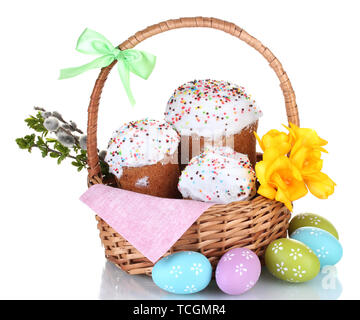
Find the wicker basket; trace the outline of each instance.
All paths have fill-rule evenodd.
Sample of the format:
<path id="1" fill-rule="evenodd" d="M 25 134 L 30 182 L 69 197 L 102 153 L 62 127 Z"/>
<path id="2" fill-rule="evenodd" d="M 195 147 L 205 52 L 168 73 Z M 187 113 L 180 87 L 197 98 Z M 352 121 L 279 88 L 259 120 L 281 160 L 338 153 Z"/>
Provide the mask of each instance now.
<path id="1" fill-rule="evenodd" d="M 200 252 L 206 256 L 214 266 L 222 255 L 228 250 L 235 247 L 246 247 L 256 252 L 262 260 L 267 245 L 275 239 L 286 236 L 289 221 L 290 213 L 282 203 L 267 199 L 261 196 L 257 196 L 250 201 L 235 202 L 225 205 L 217 204 L 206 210 L 200 217 L 183 235 L 165 255 L 179 251 L 190 250 Z M 118 46 L 122 50 L 133 48 L 142 41 L 159 33 L 174 29 L 188 27 L 208 27 L 224 31 L 245 42 L 262 54 L 278 77 L 284 97 L 288 121 L 300 125 L 295 97 L 290 81 L 280 63 L 268 48 L 241 28 L 232 23 L 213 18 L 194 17 L 165 21 L 151 26 L 137 33 Z M 130 274 L 151 274 L 153 264 L 128 242 L 123 238 L 103 220 L 97 216 L 98 226 L 102 243 L 105 248 L 106 258 Z M 91 97 L 88 113 L 88 161 L 89 169 L 88 186 L 101 183 L 107 184 L 101 178 L 97 147 L 97 125 L 99 101 L 103 87 L 109 73 L 114 66 L 116 61 L 102 69 L 96 81 Z"/>

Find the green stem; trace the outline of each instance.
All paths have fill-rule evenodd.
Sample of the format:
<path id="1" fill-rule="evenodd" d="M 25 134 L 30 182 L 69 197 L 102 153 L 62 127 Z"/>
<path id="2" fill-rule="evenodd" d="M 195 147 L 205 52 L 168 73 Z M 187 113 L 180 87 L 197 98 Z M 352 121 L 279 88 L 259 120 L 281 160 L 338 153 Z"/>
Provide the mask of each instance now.
<path id="1" fill-rule="evenodd" d="M 64 154 L 60 152 L 51 148 L 46 145 L 47 151 L 50 152 L 55 153 L 61 156 Z M 69 155 L 66 156 L 70 158 L 71 158 L 75 160 L 80 161 L 77 158 L 69 154 Z M 40 148 L 38 147 L 40 146 L 35 145 L 31 146 L 34 147 Z"/>

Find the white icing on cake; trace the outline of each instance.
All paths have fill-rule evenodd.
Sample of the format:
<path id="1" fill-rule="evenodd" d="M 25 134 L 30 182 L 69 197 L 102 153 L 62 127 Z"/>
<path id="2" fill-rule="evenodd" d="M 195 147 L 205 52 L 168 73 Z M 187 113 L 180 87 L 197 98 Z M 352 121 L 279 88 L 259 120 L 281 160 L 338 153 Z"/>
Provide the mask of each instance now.
<path id="1" fill-rule="evenodd" d="M 201 154 L 191 159 L 187 167 L 183 170 L 179 180 L 178 188 L 184 198 L 189 198 L 196 200 L 225 204 L 235 201 L 242 201 L 254 196 L 256 192 L 255 187 L 255 173 L 247 156 L 236 152 L 232 149 L 228 147 L 221 147 L 208 149 Z"/>
<path id="2" fill-rule="evenodd" d="M 147 187 L 149 184 L 149 179 L 146 175 L 145 177 L 141 178 L 138 179 L 135 185 L 137 187 Z"/>
<path id="3" fill-rule="evenodd" d="M 176 130 L 182 135 L 189 136 L 193 134 L 206 137 L 212 137 L 227 136 L 238 133 L 243 129 L 259 119 L 262 115 L 261 111 L 257 106 L 254 100 L 246 93 L 244 88 L 234 84 L 224 81 L 208 80 L 197 80 L 186 83 L 175 90 L 168 102 L 165 114 L 165 120 L 173 125 Z"/>
<path id="4" fill-rule="evenodd" d="M 123 167 L 137 167 L 155 164 L 174 154 L 177 150 L 180 138 L 175 130 L 169 124 L 154 120 L 142 119 L 144 120 L 135 121 L 127 123 L 114 132 L 109 142 L 105 160 L 109 166 L 109 171 L 114 174 L 117 178 L 121 177 L 123 171 Z"/>

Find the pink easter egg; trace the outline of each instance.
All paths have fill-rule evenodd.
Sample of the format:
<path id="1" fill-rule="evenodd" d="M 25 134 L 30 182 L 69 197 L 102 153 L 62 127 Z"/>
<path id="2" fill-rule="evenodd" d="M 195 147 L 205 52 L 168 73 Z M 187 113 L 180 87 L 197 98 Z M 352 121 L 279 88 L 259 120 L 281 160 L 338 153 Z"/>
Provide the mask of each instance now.
<path id="1" fill-rule="evenodd" d="M 230 250 L 222 256 L 217 266 L 215 276 L 218 287 L 225 293 L 232 295 L 240 295 L 253 287 L 258 280 L 261 272 L 261 264 L 259 259 L 254 252 L 246 248 L 236 248 Z"/>

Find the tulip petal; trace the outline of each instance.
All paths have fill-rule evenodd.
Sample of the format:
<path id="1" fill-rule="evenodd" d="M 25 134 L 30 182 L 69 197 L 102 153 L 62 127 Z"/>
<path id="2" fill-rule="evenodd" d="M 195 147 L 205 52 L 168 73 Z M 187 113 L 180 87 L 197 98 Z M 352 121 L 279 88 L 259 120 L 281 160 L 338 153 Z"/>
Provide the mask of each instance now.
<path id="1" fill-rule="evenodd" d="M 272 200 L 274 199 L 276 194 L 276 190 L 269 185 L 267 184 L 263 184 L 265 185 L 260 185 L 260 186 L 257 192 L 261 195 L 267 198 Z"/>
<path id="2" fill-rule="evenodd" d="M 322 151 L 321 149 L 325 150 L 327 152 L 325 149 L 321 148 L 317 148 L 312 150 L 311 149 L 310 156 L 312 159 L 320 159 L 321 157 L 321 151 Z"/>
<path id="3" fill-rule="evenodd" d="M 301 173 L 304 178 L 315 173 L 320 172 L 323 166 L 323 160 L 321 159 L 317 159 L 319 160 L 312 160 L 310 164 L 306 166 L 301 169 Z"/>
<path id="4" fill-rule="evenodd" d="M 283 190 L 282 189 L 278 189 L 276 195 L 275 200 L 276 200 L 285 204 L 285 205 L 291 212 L 293 209 L 291 201 L 286 197 L 286 196 Z"/>
<path id="5" fill-rule="evenodd" d="M 302 181 L 294 180 L 291 182 L 293 183 L 288 186 L 288 190 L 290 195 L 289 197 L 291 201 L 294 201 L 299 199 L 305 196 L 308 192 L 308 191 L 304 182 Z"/>
<path id="6" fill-rule="evenodd" d="M 266 183 L 265 175 L 266 169 L 266 163 L 264 161 L 260 161 L 256 163 L 255 168 L 256 176 L 258 179 L 261 185 L 267 184 Z"/>
<path id="7" fill-rule="evenodd" d="M 321 147 L 320 147 L 317 149 L 325 153 L 327 153 L 329 152 L 325 149 Z"/>
<path id="8" fill-rule="evenodd" d="M 293 146 L 296 140 L 296 136 L 294 131 L 289 127 L 285 125 L 283 125 L 289 132 L 289 141 L 292 146 Z"/>
<path id="9" fill-rule="evenodd" d="M 292 164 L 291 164 L 290 168 L 293 176 L 296 180 L 300 181 L 304 181 L 303 180 L 301 173 L 297 167 Z"/>
<path id="10" fill-rule="evenodd" d="M 321 199 L 327 199 L 329 195 L 330 195 L 334 193 L 334 188 L 336 184 L 325 174 L 321 172 L 316 173 L 305 178 L 305 181 L 308 188 L 311 193 L 315 196 Z"/>
<path id="11" fill-rule="evenodd" d="M 260 139 L 260 137 L 254 131 L 254 134 L 261 148 L 264 152 L 268 149 L 273 148 L 278 150 L 282 154 L 287 154 L 290 150 L 291 148 L 290 139 L 289 135 L 284 132 L 281 132 L 275 129 L 273 129 L 269 131 Z"/>
<path id="12" fill-rule="evenodd" d="M 296 137 L 296 139 L 302 139 L 302 144 L 305 146 L 318 146 L 320 147 L 325 145 L 329 142 L 319 137 L 317 133 L 314 129 L 308 128 L 300 128 L 294 124 L 290 122 L 290 127 L 294 133 Z"/>
<path id="13" fill-rule="evenodd" d="M 276 172 L 272 176 L 271 182 L 279 188 L 284 189 L 282 190 L 286 190 L 287 189 L 287 185 L 280 175 L 280 174 Z"/>
<path id="14" fill-rule="evenodd" d="M 309 149 L 305 148 L 300 148 L 296 153 L 295 148 L 293 148 L 290 154 L 290 159 L 295 166 L 299 169 L 301 170 L 302 169 L 307 156 L 308 156 Z"/>
<path id="15" fill-rule="evenodd" d="M 291 144 L 288 142 L 280 142 L 277 144 L 277 148 L 278 148 L 280 153 L 284 155 L 288 154 L 290 152 L 291 148 Z"/>
<path id="16" fill-rule="evenodd" d="M 281 125 L 286 128 L 286 129 L 290 131 L 291 129 L 287 126 L 283 124 Z"/>
<path id="17" fill-rule="evenodd" d="M 295 177 L 295 179 L 302 180 L 301 174 L 297 168 L 290 162 L 289 158 L 285 156 L 282 156 L 277 158 L 274 162 L 267 167 L 266 173 L 265 177 L 268 182 L 272 179 L 272 175 L 276 172 L 280 172 L 281 170 L 281 176 L 286 176 L 286 178 L 293 177 Z"/>
<path id="18" fill-rule="evenodd" d="M 279 151 L 275 148 L 270 148 L 266 150 L 265 151 L 263 155 L 263 161 L 269 164 L 271 164 L 281 155 Z"/>

